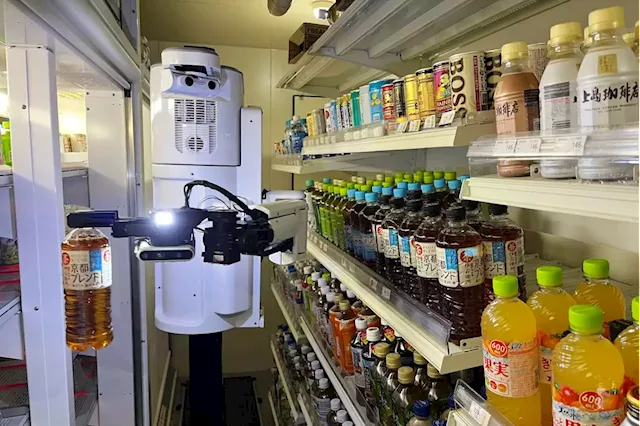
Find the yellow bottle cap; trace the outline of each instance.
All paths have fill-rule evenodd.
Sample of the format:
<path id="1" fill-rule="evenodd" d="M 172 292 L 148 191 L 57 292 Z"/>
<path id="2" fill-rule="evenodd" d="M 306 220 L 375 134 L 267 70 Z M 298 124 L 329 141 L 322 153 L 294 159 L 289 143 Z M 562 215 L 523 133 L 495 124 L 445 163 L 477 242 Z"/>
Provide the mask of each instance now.
<path id="1" fill-rule="evenodd" d="M 431 378 L 435 378 L 433 379 L 439 378 L 442 376 L 441 375 L 437 368 L 435 366 L 431 365 L 430 364 L 427 368 L 427 375 Z"/>
<path id="2" fill-rule="evenodd" d="M 505 297 L 503 298 L 518 296 L 518 281 L 517 277 L 513 276 L 504 275 L 500 275 L 493 278 L 493 282 L 492 280 L 494 294 L 499 297 Z"/>
<path id="3" fill-rule="evenodd" d="M 396 353 L 390 353 L 386 355 L 386 365 L 388 368 L 397 369 L 401 367 L 401 359 L 400 354 Z"/>
<path id="4" fill-rule="evenodd" d="M 334 297 L 334 303 L 337 303 L 339 308 L 339 302 L 344 300 L 344 295 L 341 293 L 336 293 Z"/>
<path id="5" fill-rule="evenodd" d="M 575 41 L 580 41 L 583 35 L 582 28 L 580 23 L 575 21 L 565 22 L 552 26 L 550 30 L 550 44 L 553 45 Z"/>
<path id="6" fill-rule="evenodd" d="M 633 47 L 635 40 L 635 34 L 633 33 L 625 33 L 627 34 L 623 34 L 622 37 L 623 41 L 630 47 Z"/>
<path id="7" fill-rule="evenodd" d="M 385 358 L 390 351 L 390 347 L 388 343 L 382 342 L 381 343 L 377 343 L 374 347 L 374 354 L 379 358 Z"/>
<path id="8" fill-rule="evenodd" d="M 347 300 L 341 300 L 339 303 L 339 307 L 341 311 L 346 311 L 350 309 L 351 307 L 350 302 Z"/>
<path id="9" fill-rule="evenodd" d="M 370 180 L 366 180 L 366 185 L 372 186 L 374 181 L 369 179 Z"/>
<path id="10" fill-rule="evenodd" d="M 424 176 L 432 176 L 432 177 L 434 176 L 434 172 L 433 171 L 429 171 L 425 170 L 423 173 Z"/>
<path id="11" fill-rule="evenodd" d="M 446 180 L 455 180 L 457 177 L 457 173 L 454 171 L 448 171 L 444 173 L 444 176 Z"/>
<path id="12" fill-rule="evenodd" d="M 501 49 L 502 61 L 508 61 L 519 58 L 524 58 L 528 57 L 528 50 L 527 43 L 523 41 L 514 42 L 503 45 Z"/>
<path id="13" fill-rule="evenodd" d="M 558 287 L 562 286 L 562 269 L 557 266 L 541 266 L 536 269 L 536 278 L 539 286 L 544 287 Z"/>
<path id="14" fill-rule="evenodd" d="M 413 360 L 414 364 L 419 365 L 425 365 L 427 364 L 427 360 L 419 353 L 416 351 L 414 351 L 413 356 Z"/>
<path id="15" fill-rule="evenodd" d="M 595 279 L 604 279 L 609 277 L 609 264 L 607 260 L 603 259 L 597 259 L 585 259 L 583 262 L 583 269 L 584 275 L 590 278 Z"/>
<path id="16" fill-rule="evenodd" d="M 583 44 L 585 47 L 589 47 L 593 40 L 591 36 L 591 31 L 589 27 L 590 26 L 588 26 L 584 28 L 583 35 Z"/>
<path id="17" fill-rule="evenodd" d="M 588 22 L 591 33 L 612 29 L 624 26 L 624 9 L 619 6 L 616 6 L 607 8 L 595 10 L 589 13 L 588 18 Z"/>
<path id="18" fill-rule="evenodd" d="M 401 384 L 410 384 L 413 382 L 414 378 L 414 371 L 412 367 L 405 366 L 398 368 L 398 379 Z"/>
<path id="19" fill-rule="evenodd" d="M 433 184 L 434 180 L 434 178 L 433 174 L 429 175 L 424 175 L 423 179 L 423 183 L 426 184 Z"/>
<path id="20" fill-rule="evenodd" d="M 444 178 L 444 172 L 442 171 L 434 171 L 433 174 L 434 179 L 440 179 Z"/>
<path id="21" fill-rule="evenodd" d="M 347 188 L 340 188 L 340 195 L 343 196 L 347 196 L 347 192 L 348 192 Z"/>
<path id="22" fill-rule="evenodd" d="M 639 306 L 640 298 L 637 296 L 632 299 L 631 308 L 632 306 L 632 317 L 635 322 L 640 321 L 639 308 Z"/>
<path id="23" fill-rule="evenodd" d="M 350 182 L 348 184 L 347 182 L 346 188 L 349 189 L 354 189 L 354 183 Z"/>
<path id="24" fill-rule="evenodd" d="M 388 183 L 394 183 L 394 177 L 390 176 L 385 176 L 384 181 Z"/>
<path id="25" fill-rule="evenodd" d="M 603 329 L 603 312 L 599 307 L 590 305 L 575 305 L 569 308 L 569 321 L 570 329 L 579 333 L 588 334 L 594 334 L 601 333 Z"/>

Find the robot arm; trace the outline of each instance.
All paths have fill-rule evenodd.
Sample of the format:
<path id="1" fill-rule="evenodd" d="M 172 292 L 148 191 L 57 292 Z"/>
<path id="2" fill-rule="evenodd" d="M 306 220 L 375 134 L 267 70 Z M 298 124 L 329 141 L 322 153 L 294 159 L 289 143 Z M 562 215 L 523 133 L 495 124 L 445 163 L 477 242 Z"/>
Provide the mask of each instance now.
<path id="1" fill-rule="evenodd" d="M 72 228 L 85 227 L 108 227 L 112 229 L 112 236 L 116 238 L 131 237 L 136 238 L 136 254 L 141 261 L 189 261 L 195 256 L 194 230 L 203 232 L 204 249 L 202 256 L 205 263 L 229 265 L 239 262 L 242 254 L 262 257 L 281 254 L 270 259 L 278 263 L 291 263 L 306 252 L 307 204 L 301 200 L 281 200 L 250 207 L 225 189 L 206 181 L 193 181 L 184 186 L 185 206 L 178 209 L 155 211 L 150 217 L 132 218 L 119 218 L 117 211 L 90 211 L 70 213 L 67 217 L 68 226 Z M 208 210 L 189 207 L 189 197 L 193 186 L 203 186 L 216 190 L 229 198 L 241 210 Z"/>

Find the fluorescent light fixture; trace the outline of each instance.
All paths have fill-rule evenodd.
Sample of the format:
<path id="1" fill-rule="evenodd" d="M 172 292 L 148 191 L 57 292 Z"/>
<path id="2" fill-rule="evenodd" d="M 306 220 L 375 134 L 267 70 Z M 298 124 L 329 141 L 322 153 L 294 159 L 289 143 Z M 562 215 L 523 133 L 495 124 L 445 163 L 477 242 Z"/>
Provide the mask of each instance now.
<path id="1" fill-rule="evenodd" d="M 316 19 L 326 19 L 328 15 L 328 9 L 333 5 L 332 1 L 321 0 L 317 0 L 312 3 L 313 14 Z"/>

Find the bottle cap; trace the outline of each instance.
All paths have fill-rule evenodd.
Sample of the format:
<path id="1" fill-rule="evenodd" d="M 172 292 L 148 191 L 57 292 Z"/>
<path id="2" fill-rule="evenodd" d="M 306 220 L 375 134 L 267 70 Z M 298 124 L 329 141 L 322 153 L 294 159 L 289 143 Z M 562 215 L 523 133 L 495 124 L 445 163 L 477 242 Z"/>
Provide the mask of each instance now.
<path id="1" fill-rule="evenodd" d="M 365 193 L 370 192 L 371 192 L 371 189 L 372 185 L 365 184 L 367 185 L 361 185 L 361 191 Z"/>
<path id="2" fill-rule="evenodd" d="M 609 264 L 607 260 L 603 259 L 591 258 L 593 259 L 585 259 L 583 262 L 583 271 L 585 276 L 589 278 L 598 279 L 604 279 L 609 277 Z"/>
<path id="3" fill-rule="evenodd" d="M 321 389 L 328 389 L 329 387 L 329 380 L 326 378 L 321 378 L 320 380 L 319 378 L 318 387 Z"/>
<path id="4" fill-rule="evenodd" d="M 292 121 L 295 122 L 300 120 L 300 117 L 296 115 L 293 115 L 292 117 Z"/>
<path id="5" fill-rule="evenodd" d="M 382 318 L 381 319 L 381 325 L 384 326 L 389 326 L 389 324 L 386 319 Z"/>
<path id="6" fill-rule="evenodd" d="M 294 368 L 297 370 L 302 370 L 302 366 L 300 362 L 296 362 L 294 365 Z"/>
<path id="7" fill-rule="evenodd" d="M 332 192 L 334 191 L 334 187 L 336 186 L 330 184 L 328 185 L 327 186 L 327 190 L 328 192 Z"/>
<path id="8" fill-rule="evenodd" d="M 404 175 L 404 173 L 403 172 L 399 172 L 395 174 L 395 178 L 400 179 L 402 179 Z"/>
<path id="9" fill-rule="evenodd" d="M 333 398 L 335 399 L 331 399 L 330 403 L 331 409 L 332 411 L 336 412 L 340 411 L 341 406 L 341 402 L 339 398 Z"/>
<path id="10" fill-rule="evenodd" d="M 385 182 L 390 183 L 394 183 L 394 177 L 390 176 L 385 176 L 384 181 Z"/>
<path id="11" fill-rule="evenodd" d="M 603 312 L 599 307 L 590 305 L 575 305 L 569 308 L 569 321 L 570 329 L 579 333 L 588 334 L 594 334 L 601 333 L 603 329 Z"/>
<path id="12" fill-rule="evenodd" d="M 312 272 L 311 277 L 312 281 L 316 281 L 317 282 L 321 277 L 321 276 L 320 272 Z"/>
<path id="13" fill-rule="evenodd" d="M 356 329 L 361 331 L 366 330 L 368 326 L 367 321 L 366 319 L 361 318 L 357 318 L 355 321 L 355 323 Z"/>
<path id="14" fill-rule="evenodd" d="M 492 282 L 494 294 L 499 297 L 513 297 L 518 295 L 518 281 L 517 277 L 508 275 L 501 275 L 494 277 Z"/>
<path id="15" fill-rule="evenodd" d="M 479 208 L 480 204 L 479 202 L 471 200 L 462 200 L 462 202 L 461 203 L 467 212 L 475 210 Z"/>
<path id="16" fill-rule="evenodd" d="M 565 22 L 559 24 L 553 25 L 550 29 L 550 36 L 549 45 L 555 45 L 574 41 L 578 41 L 582 40 L 583 34 L 582 27 L 580 23 L 575 21 Z"/>
<path id="17" fill-rule="evenodd" d="M 447 219 L 456 220 L 464 220 L 466 217 L 466 210 L 462 206 L 458 204 L 451 207 L 445 211 L 445 215 Z"/>
<path id="18" fill-rule="evenodd" d="M 632 31 L 631 33 L 626 33 L 622 35 L 622 38 L 625 43 L 630 47 L 633 48 L 633 47 L 635 40 L 635 35 Z"/>
<path id="19" fill-rule="evenodd" d="M 365 196 L 365 192 L 361 191 L 356 191 L 355 195 L 355 199 L 358 201 L 364 200 Z"/>
<path id="20" fill-rule="evenodd" d="M 320 289 L 321 295 L 325 296 L 329 293 L 330 289 L 331 288 L 327 285 L 323 285 L 325 286 L 321 286 Z M 321 278 L 319 281 L 324 279 Z"/>
<path id="21" fill-rule="evenodd" d="M 368 327 L 366 330 L 366 335 L 367 341 L 374 342 L 379 341 L 381 337 L 380 334 L 380 329 L 376 327 Z"/>
<path id="22" fill-rule="evenodd" d="M 383 187 L 382 189 L 382 193 L 383 195 L 387 195 L 392 196 L 393 194 L 393 188 L 391 187 Z"/>
<path id="23" fill-rule="evenodd" d="M 558 287 L 562 286 L 562 269 L 557 266 L 541 266 L 536 269 L 536 278 L 539 286 L 544 287 Z"/>
<path id="24" fill-rule="evenodd" d="M 298 356 L 294 356 L 293 359 L 294 363 L 299 363 L 301 360 L 302 359 L 301 356 L 297 355 Z"/>
<path id="25" fill-rule="evenodd" d="M 344 300 L 344 295 L 341 293 L 336 293 L 334 296 L 334 303 L 339 304 L 340 301 Z M 339 305 L 338 306 L 339 308 Z"/>
<path id="26" fill-rule="evenodd" d="M 456 179 L 452 180 L 449 180 L 447 183 L 449 188 L 452 189 L 460 189 L 462 185 L 461 181 L 460 181 Z"/>
<path id="27" fill-rule="evenodd" d="M 466 174 L 465 174 L 458 176 L 458 181 L 459 179 L 462 183 L 465 180 L 470 178 L 470 175 Z"/>
<path id="28" fill-rule="evenodd" d="M 356 190 L 354 189 L 348 189 L 347 194 L 350 199 L 355 197 Z"/>
<path id="29" fill-rule="evenodd" d="M 350 182 L 348 182 L 346 186 L 346 187 L 349 191 L 349 189 L 354 189 L 354 183 Z"/>
<path id="30" fill-rule="evenodd" d="M 376 174 L 376 180 L 379 181 L 384 181 L 385 179 L 385 175 L 383 174 Z"/>
<path id="31" fill-rule="evenodd" d="M 353 422 L 351 421 L 346 421 L 341 425 L 344 426 L 354 426 Z"/>
<path id="32" fill-rule="evenodd" d="M 639 304 L 640 300 L 638 296 L 637 296 L 632 299 L 631 307 L 632 309 L 632 316 L 633 320 L 637 322 L 640 321 L 639 310 Z"/>
<path id="33" fill-rule="evenodd" d="M 440 179 L 444 178 L 444 172 L 442 171 L 434 171 L 433 173 L 434 179 Z"/>
<path id="34" fill-rule="evenodd" d="M 341 191 L 342 187 L 336 186 L 334 186 L 334 194 L 339 195 L 340 193 L 340 189 Z"/>
<path id="35" fill-rule="evenodd" d="M 516 41 L 518 42 L 507 43 L 502 46 L 501 51 L 502 59 L 503 63 L 517 58 L 524 58 L 528 57 L 528 50 L 527 43 L 523 41 Z"/>
<path id="36" fill-rule="evenodd" d="M 365 194 L 365 201 L 368 203 L 372 203 L 377 201 L 377 193 L 373 192 L 370 192 Z"/>
<path id="37" fill-rule="evenodd" d="M 396 185 L 398 189 L 404 189 L 406 191 L 408 188 L 408 183 L 406 182 L 400 182 Z"/>
<path id="38" fill-rule="evenodd" d="M 307 357 L 307 362 L 311 363 L 312 367 L 314 366 L 313 362 L 318 362 L 316 354 L 312 352 L 311 352 L 307 354 L 306 359 Z M 318 367 L 315 369 L 320 368 L 320 364 L 318 363 Z"/>
<path id="39" fill-rule="evenodd" d="M 352 175 L 354 176 L 350 176 L 352 177 L 350 178 L 353 183 L 356 183 L 358 178 L 358 176 L 356 175 Z"/>
<path id="40" fill-rule="evenodd" d="M 418 183 L 409 183 L 408 186 L 408 190 L 411 191 L 419 190 L 420 188 L 420 184 Z"/>
<path id="41" fill-rule="evenodd" d="M 440 373 L 436 367 L 430 364 L 427 367 L 427 375 L 431 378 L 436 379 L 442 377 Z"/>
<path id="42" fill-rule="evenodd" d="M 424 175 L 423 179 L 423 183 L 428 184 L 433 184 L 434 182 L 434 176 L 432 175 Z"/>
<path id="43" fill-rule="evenodd" d="M 631 406 L 635 408 L 636 412 L 640 406 L 640 390 L 638 386 L 635 386 L 629 390 L 626 396 L 627 402 L 627 407 Z"/>
<path id="44" fill-rule="evenodd" d="M 421 354 L 416 351 L 414 351 L 413 354 L 413 360 L 414 364 L 419 365 L 426 365 L 427 363 L 427 361 Z"/>
<path id="45" fill-rule="evenodd" d="M 398 379 L 401 384 L 410 384 L 413 382 L 414 378 L 414 371 L 412 367 L 407 366 L 403 366 L 398 369 Z"/>
<path id="46" fill-rule="evenodd" d="M 340 410 L 336 412 L 337 420 L 339 423 L 343 423 L 348 420 L 348 415 L 346 410 Z"/>
<path id="47" fill-rule="evenodd" d="M 305 185 L 308 187 L 312 186 L 314 185 L 314 181 L 311 179 L 309 179 L 305 181 Z"/>
<path id="48" fill-rule="evenodd" d="M 393 196 L 396 198 L 404 198 L 406 195 L 406 188 L 397 188 L 393 190 Z"/>
<path id="49" fill-rule="evenodd" d="M 437 189 L 445 187 L 446 183 L 446 181 L 442 178 L 437 178 L 439 179 L 435 179 L 433 183 L 435 188 Z"/>
<path id="50" fill-rule="evenodd" d="M 347 284 L 341 283 L 340 284 L 340 289 L 342 292 L 346 292 L 348 289 L 346 285 Z"/>
<path id="51" fill-rule="evenodd" d="M 377 194 L 381 194 L 382 192 L 382 186 L 380 185 L 376 185 L 372 187 L 372 192 L 376 193 Z"/>
<path id="52" fill-rule="evenodd" d="M 376 357 L 386 359 L 387 354 L 389 354 L 390 350 L 390 345 L 384 342 L 382 342 L 375 345 L 373 351 L 376 356 Z"/>
<path id="53" fill-rule="evenodd" d="M 289 351 L 289 355 L 292 359 L 297 356 L 297 351 L 294 349 L 290 349 Z"/>
<path id="54" fill-rule="evenodd" d="M 305 266 L 303 269 L 303 273 L 307 275 L 310 275 L 313 271 L 312 267 L 310 266 Z"/>
<path id="55" fill-rule="evenodd" d="M 366 179 L 364 177 L 358 176 L 357 179 L 356 178 L 358 184 L 364 184 L 366 183 Z"/>
<path id="56" fill-rule="evenodd" d="M 421 186 L 421 190 L 423 193 L 424 194 L 430 193 L 434 191 L 434 185 L 432 184 L 422 184 Z"/>
<path id="57" fill-rule="evenodd" d="M 335 298 L 335 293 L 331 292 L 328 292 L 325 297 L 328 302 L 334 302 Z"/>
<path id="58" fill-rule="evenodd" d="M 444 175 L 445 180 L 449 181 L 454 180 L 457 178 L 457 173 L 454 171 L 447 171 L 449 172 L 445 172 Z"/>
<path id="59" fill-rule="evenodd" d="M 325 374 L 323 369 L 321 368 L 314 370 L 314 376 L 315 380 L 319 380 L 325 377 Z"/>
<path id="60" fill-rule="evenodd" d="M 607 8 L 595 10 L 589 13 L 588 18 L 588 24 L 590 29 L 590 33 L 592 34 L 599 31 L 608 30 L 624 26 L 624 9 L 619 6 L 615 6 Z"/>
<path id="61" fill-rule="evenodd" d="M 430 415 L 430 405 L 428 401 L 426 400 L 418 400 L 414 402 L 413 406 L 413 410 L 414 416 L 422 418 L 428 418 Z"/>
<path id="62" fill-rule="evenodd" d="M 320 278 L 318 278 L 318 285 L 321 287 L 327 286 L 328 284 L 328 282 L 326 278 L 322 277 Z"/>
<path id="63" fill-rule="evenodd" d="M 397 369 L 401 367 L 402 365 L 401 358 L 400 354 L 396 353 L 388 353 L 385 359 L 386 365 L 388 368 Z"/>
<path id="64" fill-rule="evenodd" d="M 350 309 L 351 307 L 351 305 L 349 301 L 347 300 L 341 300 L 339 303 L 339 307 L 341 311 L 346 311 Z"/>
<path id="65" fill-rule="evenodd" d="M 494 204 L 489 204 L 488 209 L 489 213 L 492 215 L 499 215 L 506 214 L 508 211 L 508 207 L 504 205 Z"/>
<path id="66" fill-rule="evenodd" d="M 356 297 L 355 293 L 354 293 L 350 290 L 348 289 L 346 290 L 347 298 L 352 299 L 350 298 L 354 298 Z"/>
<path id="67" fill-rule="evenodd" d="M 347 196 L 348 192 L 347 188 L 340 188 L 340 195 L 344 197 L 345 196 Z"/>

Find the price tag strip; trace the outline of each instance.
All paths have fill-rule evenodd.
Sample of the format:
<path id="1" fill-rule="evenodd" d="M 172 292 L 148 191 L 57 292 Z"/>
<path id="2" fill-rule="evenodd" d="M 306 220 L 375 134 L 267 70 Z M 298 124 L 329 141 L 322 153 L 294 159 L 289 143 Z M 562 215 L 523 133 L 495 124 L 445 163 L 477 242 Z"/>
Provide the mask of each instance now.
<path id="1" fill-rule="evenodd" d="M 508 155 L 512 154 L 515 152 L 517 141 L 516 139 L 499 139 L 495 141 L 493 151 L 493 155 L 497 156 Z"/>
<path id="2" fill-rule="evenodd" d="M 436 126 L 436 116 L 434 115 L 430 115 L 426 117 L 425 117 L 423 129 L 428 129 L 435 128 Z"/>
<path id="3" fill-rule="evenodd" d="M 489 422 L 491 418 L 490 414 L 479 404 L 475 401 L 472 401 L 471 405 L 469 409 L 469 414 L 476 422 L 482 426 L 488 426 Z"/>
<path id="4" fill-rule="evenodd" d="M 538 154 L 540 151 L 542 140 L 541 138 L 518 138 L 516 144 L 514 153 L 518 154 L 525 155 Z"/>
<path id="5" fill-rule="evenodd" d="M 395 132 L 397 134 L 406 132 L 408 127 L 409 123 L 408 121 L 403 121 L 405 122 L 397 123 L 397 126 Z"/>
<path id="6" fill-rule="evenodd" d="M 421 120 L 411 120 L 409 124 L 409 132 L 415 132 L 420 130 L 421 126 Z"/>
<path id="7" fill-rule="evenodd" d="M 578 136 L 573 136 L 559 137 L 555 139 L 556 143 L 556 151 L 560 152 L 565 155 L 583 156 L 587 137 L 586 135 L 580 135 Z"/>
<path id="8" fill-rule="evenodd" d="M 438 126 L 450 125 L 452 123 L 455 116 L 455 111 L 452 111 L 454 110 L 443 113 L 441 116 L 440 122 L 439 122 Z"/>

